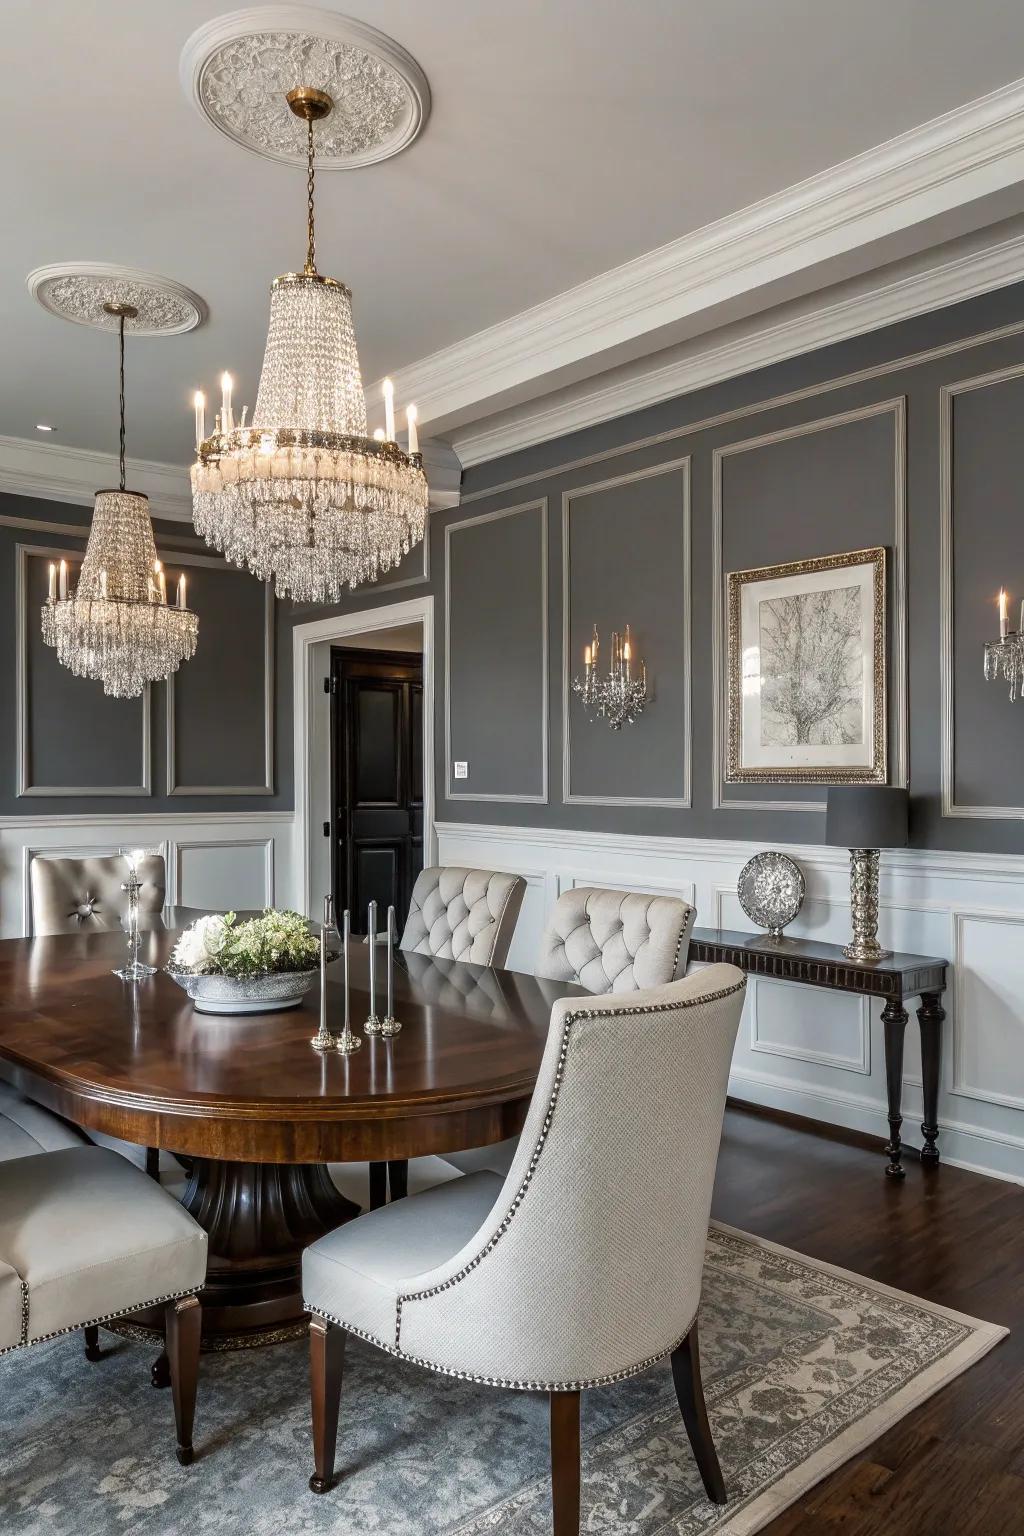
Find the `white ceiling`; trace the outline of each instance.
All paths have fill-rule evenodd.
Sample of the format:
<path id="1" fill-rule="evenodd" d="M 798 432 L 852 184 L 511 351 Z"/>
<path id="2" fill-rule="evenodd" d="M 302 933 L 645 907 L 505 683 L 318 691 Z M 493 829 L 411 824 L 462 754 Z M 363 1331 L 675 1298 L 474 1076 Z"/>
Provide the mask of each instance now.
<path id="1" fill-rule="evenodd" d="M 318 265 L 353 286 L 364 380 L 402 369 L 621 264 L 778 192 L 1024 75 L 1024 6 L 1010 0 L 717 0 L 349 0 L 333 7 L 386 31 L 416 57 L 431 83 L 433 111 L 421 140 L 399 157 L 378 166 L 319 178 Z M 215 134 L 186 101 L 177 76 L 181 48 L 194 28 L 230 7 L 214 0 L 97 0 L 5 0 L 0 203 L 5 215 L 0 265 L 0 436 L 35 439 L 39 420 L 58 424 L 52 443 L 96 450 L 116 448 L 115 360 L 112 339 L 56 320 L 28 298 L 24 276 L 41 264 L 78 259 L 121 263 L 172 276 L 203 295 L 209 322 L 193 335 L 129 343 L 128 445 L 130 456 L 180 465 L 191 456 L 191 391 L 228 367 L 237 375 L 236 403 L 254 402 L 271 277 L 303 259 L 304 189 L 301 172 L 259 160 Z M 1020 185 L 997 188 L 875 261 L 1024 210 Z"/>

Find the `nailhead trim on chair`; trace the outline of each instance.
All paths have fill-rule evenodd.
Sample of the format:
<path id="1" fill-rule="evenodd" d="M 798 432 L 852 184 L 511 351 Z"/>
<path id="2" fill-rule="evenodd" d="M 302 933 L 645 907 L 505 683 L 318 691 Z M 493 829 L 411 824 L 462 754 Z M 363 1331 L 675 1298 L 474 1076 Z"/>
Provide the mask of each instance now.
<path id="1" fill-rule="evenodd" d="M 21 1281 L 22 1301 L 22 1336 L 17 1344 L 0 1349 L 0 1356 L 21 1348 L 28 1347 L 94 1326 L 98 1326 L 135 1312 L 198 1294 L 195 1286 L 123 1307 L 117 1311 L 70 1325 L 34 1339 L 28 1339 L 29 1313 L 29 1288 L 26 1282 Z"/>
<path id="2" fill-rule="evenodd" d="M 501 1223 L 484 1248 L 457 1273 L 441 1284 L 428 1290 L 397 1297 L 395 1343 L 391 1345 L 305 1302 L 306 1309 L 374 1344 L 388 1353 L 447 1376 L 510 1389 L 530 1391 L 583 1390 L 620 1381 L 641 1373 L 680 1345 L 688 1333 L 693 1321 L 675 1341 L 638 1364 L 619 1372 L 586 1381 L 570 1383 L 551 1383 L 493 1378 L 451 1369 L 404 1352 L 400 1346 L 403 1303 L 433 1297 L 449 1289 L 462 1280 L 492 1251 L 509 1227 L 529 1188 L 549 1132 L 561 1085 L 573 1024 L 582 1020 L 617 1018 L 682 1009 L 714 1002 L 746 990 L 746 977 L 731 987 L 690 999 L 646 1007 L 580 1010 L 565 1017 L 557 1067 L 544 1121 L 524 1179 Z"/>

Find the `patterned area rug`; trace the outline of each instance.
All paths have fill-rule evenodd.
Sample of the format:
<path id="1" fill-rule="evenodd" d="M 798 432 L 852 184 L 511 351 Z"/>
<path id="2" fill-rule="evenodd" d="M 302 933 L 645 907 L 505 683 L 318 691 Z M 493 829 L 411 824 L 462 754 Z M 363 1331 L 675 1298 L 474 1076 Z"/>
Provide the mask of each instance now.
<path id="1" fill-rule="evenodd" d="M 102 1335 L 111 1352 L 101 1364 L 86 1363 L 79 1334 L 0 1360 L 0 1529 L 8 1536 L 193 1536 L 272 1536 L 351 1531 L 389 1536 L 549 1536 L 546 1399 L 431 1376 L 352 1339 L 349 1344 L 338 1459 L 342 1483 L 320 1499 L 307 1491 L 310 1457 L 305 1345 L 299 1343 L 260 1351 L 203 1357 L 194 1466 L 182 1470 L 174 1460 L 171 1397 L 149 1387 L 150 1347 Z M 989 1350 L 1006 1332 L 718 1225 L 709 1233 L 700 1347 L 711 1419 L 731 1500 L 722 1511 L 705 1500 L 676 1406 L 667 1361 L 635 1380 L 584 1395 L 583 1529 L 592 1536 L 747 1536 Z"/>

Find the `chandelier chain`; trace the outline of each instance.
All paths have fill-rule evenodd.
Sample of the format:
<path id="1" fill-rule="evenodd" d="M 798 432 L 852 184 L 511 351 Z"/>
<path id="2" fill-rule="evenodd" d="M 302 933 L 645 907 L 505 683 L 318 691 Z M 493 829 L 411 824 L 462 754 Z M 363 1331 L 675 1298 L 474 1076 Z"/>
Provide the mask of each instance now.
<path id="1" fill-rule="evenodd" d="M 122 312 L 119 318 L 119 489 L 124 492 L 126 485 L 125 386 L 125 347 L 124 343 L 125 325 L 125 316 Z"/>
<path id="2" fill-rule="evenodd" d="M 313 121 L 312 116 L 307 123 L 307 252 L 305 272 L 308 276 L 316 274 L 315 257 L 315 231 L 314 184 L 315 180 L 314 159 L 314 144 Z"/>

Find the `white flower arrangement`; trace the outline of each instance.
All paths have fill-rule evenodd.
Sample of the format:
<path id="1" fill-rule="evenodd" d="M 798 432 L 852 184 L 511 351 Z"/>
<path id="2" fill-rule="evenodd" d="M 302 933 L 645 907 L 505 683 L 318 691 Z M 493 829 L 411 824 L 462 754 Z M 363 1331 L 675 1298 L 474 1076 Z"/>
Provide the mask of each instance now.
<path id="1" fill-rule="evenodd" d="M 237 978 L 250 978 L 276 973 L 312 970 L 319 964 L 319 942 L 303 917 L 296 912 L 267 909 L 262 915 L 239 923 L 233 911 L 224 915 L 210 914 L 197 919 L 179 938 L 172 953 L 171 968 L 195 975 L 221 975 Z"/>

